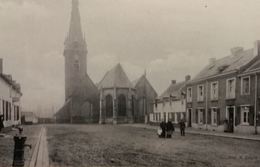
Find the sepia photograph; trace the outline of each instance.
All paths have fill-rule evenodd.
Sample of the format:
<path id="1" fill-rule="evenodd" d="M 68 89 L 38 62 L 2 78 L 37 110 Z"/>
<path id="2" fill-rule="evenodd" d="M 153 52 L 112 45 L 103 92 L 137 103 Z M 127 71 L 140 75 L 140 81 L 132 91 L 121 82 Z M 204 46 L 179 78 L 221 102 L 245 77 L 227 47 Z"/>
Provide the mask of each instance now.
<path id="1" fill-rule="evenodd" d="M 260 167 L 260 0 L 247 1 L 243 0 L 0 0 L 0 167 Z"/>

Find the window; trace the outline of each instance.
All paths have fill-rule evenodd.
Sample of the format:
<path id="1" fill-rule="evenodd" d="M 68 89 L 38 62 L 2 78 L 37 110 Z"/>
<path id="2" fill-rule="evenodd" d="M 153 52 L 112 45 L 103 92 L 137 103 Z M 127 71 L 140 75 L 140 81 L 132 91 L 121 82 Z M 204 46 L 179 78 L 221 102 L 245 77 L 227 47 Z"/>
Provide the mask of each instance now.
<path id="1" fill-rule="evenodd" d="M 204 109 L 198 109 L 198 122 L 199 124 L 203 124 L 204 120 L 203 116 L 204 118 Z"/>
<path id="2" fill-rule="evenodd" d="M 76 72 L 77 70 L 77 73 L 80 69 L 79 56 L 77 54 L 75 57 L 74 66 Z"/>
<path id="3" fill-rule="evenodd" d="M 197 98 L 198 101 L 203 101 L 204 99 L 204 85 L 199 85 L 197 88 L 198 95 Z"/>
<path id="4" fill-rule="evenodd" d="M 244 95 L 249 95 L 250 93 L 250 77 L 248 76 L 249 77 L 245 77 L 241 78 L 241 94 Z"/>
<path id="5" fill-rule="evenodd" d="M 229 99 L 235 98 L 235 78 L 231 78 L 233 79 L 228 79 L 226 82 L 226 98 Z"/>
<path id="6" fill-rule="evenodd" d="M 187 102 L 192 102 L 192 88 L 190 87 L 188 88 L 187 89 Z"/>
<path id="7" fill-rule="evenodd" d="M 18 105 L 17 107 L 17 120 L 21 119 L 20 118 L 20 109 Z"/>
<path id="8" fill-rule="evenodd" d="M 211 108 L 211 121 L 212 125 L 217 125 L 217 108 Z"/>
<path id="9" fill-rule="evenodd" d="M 250 106 L 241 106 L 241 124 L 245 125 L 249 125 L 249 110 Z"/>
<path id="10" fill-rule="evenodd" d="M 218 82 L 212 82 L 211 85 L 211 100 L 217 100 L 218 98 Z"/>

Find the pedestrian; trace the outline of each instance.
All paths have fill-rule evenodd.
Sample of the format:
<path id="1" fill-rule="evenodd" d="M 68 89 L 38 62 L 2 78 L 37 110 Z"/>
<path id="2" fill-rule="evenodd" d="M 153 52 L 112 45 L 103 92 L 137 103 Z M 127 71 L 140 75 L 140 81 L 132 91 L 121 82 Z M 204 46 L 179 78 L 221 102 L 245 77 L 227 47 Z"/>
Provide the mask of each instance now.
<path id="1" fill-rule="evenodd" d="M 0 132 L 1 134 L 3 127 L 4 129 L 4 124 L 2 123 L 4 122 L 3 118 L 4 120 L 3 115 L 0 115 Z"/>
<path id="2" fill-rule="evenodd" d="M 184 119 L 181 119 L 180 124 L 179 122 L 180 128 L 181 136 L 185 136 L 185 127 L 186 127 Z"/>
<path id="3" fill-rule="evenodd" d="M 165 121 L 163 121 L 160 123 L 160 127 L 162 131 L 160 136 L 158 137 L 165 138 L 166 132 L 166 125 Z"/>
<path id="4" fill-rule="evenodd" d="M 171 138 L 174 130 L 175 130 L 174 127 L 173 123 L 170 121 L 168 121 L 166 125 L 167 132 L 166 136 L 167 138 Z"/>

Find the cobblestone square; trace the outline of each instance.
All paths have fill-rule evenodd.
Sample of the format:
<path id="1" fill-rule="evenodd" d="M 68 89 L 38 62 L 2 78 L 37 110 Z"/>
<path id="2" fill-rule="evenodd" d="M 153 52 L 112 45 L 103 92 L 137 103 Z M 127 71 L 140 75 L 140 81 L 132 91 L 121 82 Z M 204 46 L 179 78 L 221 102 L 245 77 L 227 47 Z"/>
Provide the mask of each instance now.
<path id="1" fill-rule="evenodd" d="M 173 138 L 169 139 L 164 139 L 158 138 L 154 130 L 124 126 L 102 125 L 59 125 L 55 126 L 49 125 L 47 129 L 48 144 L 50 161 L 51 166 L 118 166 L 154 166 L 197 167 L 231 167 L 257 167 L 260 162 L 260 143 L 252 141 L 207 136 L 187 134 L 185 137 L 181 137 L 179 133 L 174 133 Z"/>

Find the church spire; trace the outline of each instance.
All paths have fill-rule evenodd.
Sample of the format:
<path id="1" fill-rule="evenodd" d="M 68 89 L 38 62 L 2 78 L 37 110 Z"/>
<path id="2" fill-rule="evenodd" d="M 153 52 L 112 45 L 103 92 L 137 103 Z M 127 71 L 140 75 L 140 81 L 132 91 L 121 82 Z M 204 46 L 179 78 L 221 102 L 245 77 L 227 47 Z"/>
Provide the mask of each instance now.
<path id="1" fill-rule="evenodd" d="M 76 41 L 77 42 L 82 43 L 80 42 L 84 42 L 83 35 L 81 27 L 80 15 L 79 10 L 79 1 L 77 0 L 72 0 L 72 6 L 71 15 L 69 31 L 68 35 L 65 41 L 65 45 L 69 44 Z"/>

